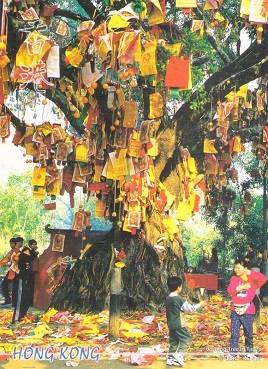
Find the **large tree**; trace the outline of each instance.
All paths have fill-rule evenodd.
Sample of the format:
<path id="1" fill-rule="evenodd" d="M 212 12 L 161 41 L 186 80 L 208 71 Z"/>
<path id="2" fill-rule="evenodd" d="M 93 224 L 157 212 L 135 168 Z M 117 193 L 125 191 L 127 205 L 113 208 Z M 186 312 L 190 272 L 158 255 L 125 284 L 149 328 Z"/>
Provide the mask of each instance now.
<path id="1" fill-rule="evenodd" d="M 208 211 L 220 204 L 228 209 L 234 195 L 228 188 L 228 179 L 234 180 L 237 174 L 232 166 L 232 157 L 243 151 L 243 141 L 257 141 L 256 146 L 260 159 L 264 158 L 266 147 L 264 138 L 266 115 L 267 31 L 261 1 L 259 15 L 244 4 L 240 14 L 240 1 L 207 1 L 203 3 L 157 0 L 139 1 L 48 1 L 17 1 L 6 1 L 2 10 L 1 31 L 2 115 L 9 114 L 17 132 L 12 142 L 22 145 L 38 164 L 37 178 L 34 187 L 35 196 L 43 201 L 64 192 L 69 192 L 72 207 L 74 190 L 79 186 L 87 196 L 96 196 L 96 206 L 115 225 L 106 240 L 89 248 L 84 257 L 65 276 L 65 283 L 55 291 L 53 303 L 56 308 L 101 309 L 106 306 L 110 272 L 122 248 L 127 261 L 123 270 L 123 287 L 126 306 L 138 308 L 163 302 L 166 292 L 166 277 L 176 273 L 184 277 L 179 223 L 198 210 L 202 198 Z M 13 115 L 5 95 L 14 91 L 18 102 L 22 86 L 40 96 L 44 105 L 51 99 L 66 117 L 66 130 L 51 121 L 37 127 Z M 262 82 L 258 90 L 244 92 L 240 87 L 261 76 Z M 252 43 L 240 56 L 241 30 Z M 76 212 L 87 220 L 89 213 L 81 209 Z M 45 171 L 45 183 L 39 181 Z"/>

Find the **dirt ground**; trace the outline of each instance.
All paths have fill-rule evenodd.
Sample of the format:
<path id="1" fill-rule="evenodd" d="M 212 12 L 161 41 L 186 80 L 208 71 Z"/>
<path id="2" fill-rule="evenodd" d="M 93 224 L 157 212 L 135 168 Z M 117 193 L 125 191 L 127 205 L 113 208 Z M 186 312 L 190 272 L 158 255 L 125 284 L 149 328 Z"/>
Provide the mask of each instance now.
<path id="1" fill-rule="evenodd" d="M 13 357 L 6 361 L 1 355 L 2 350 L 0 342 L 0 369 L 56 369 L 68 367 L 76 367 L 80 369 L 127 369 L 133 367 L 137 367 L 149 369 L 166 369 L 171 367 L 166 365 L 165 355 L 164 353 L 160 354 L 159 359 L 153 361 L 151 365 L 141 365 L 131 364 L 130 359 L 130 351 L 122 352 L 120 361 L 116 355 L 116 359 L 106 356 L 102 356 L 100 352 L 99 361 L 91 359 L 86 359 L 78 361 L 74 360 L 59 360 L 55 355 L 51 360 L 47 357 L 42 360 L 19 360 Z M 194 353 L 190 354 L 187 356 L 184 368 L 189 369 L 252 369 L 255 365 L 259 369 L 268 369 L 268 359 L 261 358 L 257 361 L 246 361 L 241 358 L 236 361 L 227 361 L 223 355 L 219 355 L 217 356 L 215 352 L 209 357 L 205 354 L 201 357 L 194 356 Z M 214 341 L 224 347 L 227 339 L 226 336 L 215 336 Z M 265 341 L 261 341 L 266 348 L 265 352 L 267 352 L 268 344 L 268 335 L 266 335 L 267 320 L 265 323 L 265 331 L 262 337 Z M 202 336 L 205 341 L 206 347 L 213 347 L 215 346 L 207 341 L 207 335 L 206 337 L 202 331 L 201 335 L 198 339 Z M 54 343 L 54 338 L 51 336 L 50 345 L 52 348 L 58 346 Z M 89 339 L 84 342 L 86 347 L 92 343 Z M 32 345 L 30 341 L 27 341 L 28 345 Z M 11 310 L 5 308 L 5 312 Z M 14 344 L 11 340 L 9 344 Z M 0 312 L 2 310 L 0 306 Z M 196 325 L 195 321 L 193 324 Z"/>
<path id="2" fill-rule="evenodd" d="M 0 369 L 48 369 L 57 369 L 67 367 L 76 367 L 79 369 L 127 369 L 135 367 L 150 369 L 166 369 L 171 367 L 166 365 L 165 360 L 154 361 L 152 365 L 140 366 L 122 362 L 118 360 L 101 360 L 97 363 L 92 361 L 81 361 L 80 363 L 76 363 L 68 361 L 55 360 L 51 362 L 43 361 L 34 361 L 30 360 L 24 361 L 11 360 L 7 361 L 0 361 Z M 184 368 L 189 369 L 252 369 L 256 364 L 259 369 L 268 369 L 268 360 L 252 361 L 228 361 L 220 359 L 198 359 L 196 360 L 191 360 L 186 362 Z"/>

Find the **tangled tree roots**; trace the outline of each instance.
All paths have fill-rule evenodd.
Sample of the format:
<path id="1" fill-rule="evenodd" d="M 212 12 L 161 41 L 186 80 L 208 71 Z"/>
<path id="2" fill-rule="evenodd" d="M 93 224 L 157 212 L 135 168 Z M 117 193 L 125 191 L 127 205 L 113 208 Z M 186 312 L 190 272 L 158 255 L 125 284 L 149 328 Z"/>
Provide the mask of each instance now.
<path id="1" fill-rule="evenodd" d="M 142 232 L 137 236 L 133 236 L 125 232 L 122 233 L 112 230 L 103 241 L 92 245 L 81 260 L 78 260 L 73 267 L 68 266 L 65 271 L 62 279 L 54 291 L 51 306 L 58 310 L 72 310 L 84 313 L 92 311 L 100 311 L 109 308 L 110 275 L 112 270 L 115 266 L 115 248 L 123 248 L 127 256 L 126 264 L 122 271 L 122 298 L 121 305 L 122 309 L 139 310 L 144 310 L 156 308 L 164 305 L 168 292 L 166 283 L 168 275 L 179 275 L 185 283 L 182 254 L 176 255 L 171 247 L 166 248 L 164 257 L 152 245 L 145 241 Z"/>

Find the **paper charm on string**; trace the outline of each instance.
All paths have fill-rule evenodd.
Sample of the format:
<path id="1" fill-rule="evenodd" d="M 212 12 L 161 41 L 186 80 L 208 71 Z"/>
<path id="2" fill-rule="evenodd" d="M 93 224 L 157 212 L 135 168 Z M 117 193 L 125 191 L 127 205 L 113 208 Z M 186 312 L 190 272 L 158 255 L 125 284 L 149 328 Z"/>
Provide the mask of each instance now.
<path id="1" fill-rule="evenodd" d="M 197 7 L 197 1 L 195 0 L 176 0 L 176 5 L 174 6 L 181 8 L 192 8 Z"/>
<path id="2" fill-rule="evenodd" d="M 83 185 L 87 184 L 86 183 L 85 177 L 80 175 L 80 173 L 79 169 L 78 164 L 75 164 L 73 173 L 72 180 L 74 182 L 79 183 Z"/>
<path id="3" fill-rule="evenodd" d="M 140 71 L 142 76 L 151 75 L 157 74 L 156 59 L 156 54 L 157 42 L 155 41 L 146 41 L 144 45 L 143 44 L 143 49 L 140 66 Z"/>
<path id="4" fill-rule="evenodd" d="M 61 252 L 65 251 L 64 250 L 65 236 L 66 235 L 60 234 L 55 234 L 55 236 L 53 240 L 52 249 L 52 251 Z"/>
<path id="5" fill-rule="evenodd" d="M 68 145 L 64 142 L 59 142 L 57 146 L 56 153 L 56 160 L 61 161 L 67 161 L 68 153 Z"/>
<path id="6" fill-rule="evenodd" d="M 35 167 L 33 171 L 32 181 L 32 185 L 35 186 L 45 186 L 46 172 L 46 168 L 36 167 Z"/>
<path id="7" fill-rule="evenodd" d="M 153 122 L 153 120 L 145 120 L 147 121 L 143 121 L 140 128 L 140 142 L 142 143 L 146 143 L 150 141 L 150 134 L 149 136 L 150 131 L 150 127 Z"/>
<path id="8" fill-rule="evenodd" d="M 70 35 L 70 31 L 69 27 L 65 22 L 61 21 L 60 21 L 56 30 L 56 34 L 61 35 L 59 36 L 69 37 Z"/>
<path id="9" fill-rule="evenodd" d="M 138 103 L 134 101 L 126 101 L 125 104 L 124 108 L 124 112 L 123 127 L 129 128 L 133 128 L 136 125 L 138 117 Z"/>
<path id="10" fill-rule="evenodd" d="M 139 132 L 134 131 L 133 132 L 130 136 L 128 146 L 128 152 L 129 156 L 134 157 L 141 157 L 142 144 L 141 144 Z"/>
<path id="11" fill-rule="evenodd" d="M 33 83 L 37 85 L 41 84 L 43 88 L 46 88 L 52 84 L 47 80 L 47 71 L 46 62 L 50 51 L 53 44 L 53 42 L 45 36 L 41 35 L 37 30 L 32 31 L 34 32 L 30 32 L 25 40 L 21 45 L 17 53 L 16 58 L 16 64 L 13 78 L 16 82 L 25 83 Z"/>
<path id="12" fill-rule="evenodd" d="M 90 217 L 91 213 L 92 212 L 83 210 L 83 206 L 81 205 L 79 205 L 79 209 L 78 211 L 74 213 L 74 216 L 72 224 L 72 230 L 73 228 L 76 232 L 75 235 L 78 236 L 78 233 L 81 232 L 86 228 L 91 226 L 91 219 Z"/>
<path id="13" fill-rule="evenodd" d="M 163 114 L 163 98 L 159 92 L 152 94 L 149 96 L 150 102 L 150 107 L 149 118 L 152 119 L 161 117 Z"/>
<path id="14" fill-rule="evenodd" d="M 128 214 L 128 221 L 127 226 L 133 228 L 131 227 L 139 228 L 140 226 L 141 212 L 139 211 L 135 211 L 129 211 Z"/>
<path id="15" fill-rule="evenodd" d="M 138 38 L 140 33 L 140 31 L 133 31 L 131 32 L 125 32 L 121 40 L 118 52 L 118 60 L 119 60 L 125 65 L 129 64 L 133 64 L 135 55 L 135 51 L 137 47 Z"/>
<path id="16" fill-rule="evenodd" d="M 21 16 L 24 21 L 35 21 L 39 20 L 39 18 L 35 10 L 33 10 L 35 9 L 31 7 L 25 11 L 19 11 L 19 12 Z"/>
<path id="17" fill-rule="evenodd" d="M 193 88 L 192 87 L 191 70 L 190 59 L 186 59 L 182 60 L 180 57 L 172 56 L 171 56 L 167 66 L 165 80 L 165 86 L 173 88 L 177 87 L 181 90 L 185 90 Z"/>
<path id="18" fill-rule="evenodd" d="M 10 116 L 8 115 L 2 115 L 4 116 L 0 116 L 0 136 L 2 139 L 2 143 L 6 142 L 5 141 L 5 138 L 8 138 L 10 134 Z"/>
<path id="19" fill-rule="evenodd" d="M 72 28 L 70 28 L 69 24 L 64 21 L 59 19 L 58 17 L 54 17 L 52 16 L 51 18 L 50 31 L 53 32 L 53 36 L 56 44 L 62 46 L 60 47 L 64 47 L 68 45 L 73 35 L 75 34 L 76 30 Z"/>
<path id="20" fill-rule="evenodd" d="M 96 199 L 95 212 L 95 218 L 104 218 L 105 216 L 106 204 L 105 200 L 100 200 Z"/>
<path id="21" fill-rule="evenodd" d="M 114 144 L 116 147 L 120 147 L 125 148 L 127 145 L 127 128 L 121 127 L 119 126 L 115 131 Z"/>
<path id="22" fill-rule="evenodd" d="M 203 36 L 204 32 L 204 21 L 202 20 L 192 20 L 192 24 L 191 31 L 194 32 L 199 32 L 199 35 L 200 37 Z"/>
<path id="23" fill-rule="evenodd" d="M 149 4 L 147 5 L 148 9 L 148 22 L 149 26 L 153 26 L 154 25 L 163 23 L 165 18 L 165 1 L 161 0 L 151 0 L 146 2 Z"/>

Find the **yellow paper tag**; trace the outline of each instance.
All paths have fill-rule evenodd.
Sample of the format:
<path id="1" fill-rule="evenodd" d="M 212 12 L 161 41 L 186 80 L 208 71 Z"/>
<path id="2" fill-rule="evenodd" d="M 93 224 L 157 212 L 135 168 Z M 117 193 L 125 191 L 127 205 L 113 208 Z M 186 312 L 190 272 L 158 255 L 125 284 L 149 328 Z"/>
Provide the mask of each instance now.
<path id="1" fill-rule="evenodd" d="M 183 8 L 190 8 L 197 7 L 197 1 L 195 0 L 176 0 L 176 7 Z"/>
<path id="2" fill-rule="evenodd" d="M 156 59 L 156 49 L 157 43 L 154 39 L 153 41 L 147 41 L 145 47 L 145 49 L 142 53 L 140 68 L 141 75 L 145 76 L 146 75 L 150 75 L 157 74 Z"/>
<path id="3" fill-rule="evenodd" d="M 45 186 L 46 172 L 46 168 L 35 167 L 33 171 L 32 180 L 32 185 L 35 186 Z"/>
<path id="4" fill-rule="evenodd" d="M 153 5 L 152 6 L 152 10 L 148 16 L 148 22 L 149 26 L 151 26 L 165 22 L 164 21 L 164 16 L 162 8 L 160 4 L 159 0 L 150 0 Z"/>
<path id="5" fill-rule="evenodd" d="M 76 161 L 81 162 L 88 163 L 89 161 L 89 157 L 87 156 L 88 152 L 88 148 L 86 144 L 84 143 L 77 143 L 75 153 Z"/>

